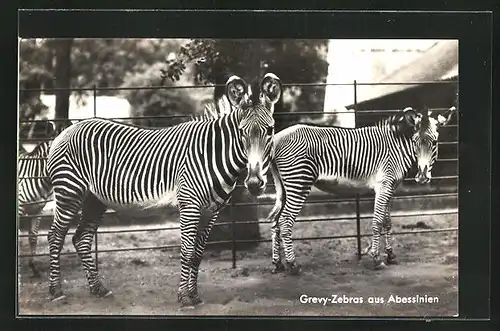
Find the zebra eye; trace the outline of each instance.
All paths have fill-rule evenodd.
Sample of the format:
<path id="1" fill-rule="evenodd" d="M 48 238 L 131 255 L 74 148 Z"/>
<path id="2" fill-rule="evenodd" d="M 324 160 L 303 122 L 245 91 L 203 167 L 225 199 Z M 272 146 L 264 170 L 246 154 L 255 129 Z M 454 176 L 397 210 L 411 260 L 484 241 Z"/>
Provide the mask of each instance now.
<path id="1" fill-rule="evenodd" d="M 273 135 L 274 131 L 274 127 L 273 126 L 269 126 L 267 129 L 266 133 L 268 136 Z"/>

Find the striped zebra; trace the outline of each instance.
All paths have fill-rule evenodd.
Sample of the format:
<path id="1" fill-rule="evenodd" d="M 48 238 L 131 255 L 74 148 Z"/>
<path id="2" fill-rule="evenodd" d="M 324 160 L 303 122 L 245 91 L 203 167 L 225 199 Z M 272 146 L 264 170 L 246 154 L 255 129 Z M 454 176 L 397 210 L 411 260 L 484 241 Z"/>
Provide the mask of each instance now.
<path id="1" fill-rule="evenodd" d="M 391 232 L 390 205 L 395 189 L 416 161 L 418 168 L 418 172 L 415 178 L 416 183 L 425 184 L 431 180 L 431 172 L 437 157 L 439 128 L 448 123 L 455 110 L 454 106 L 441 116 L 425 111 L 417 111 L 409 107 L 401 112 L 380 121 L 374 125 L 354 129 L 335 127 L 322 127 L 300 124 L 289 127 L 277 133 L 274 138 L 275 154 L 271 167 L 271 171 L 276 185 L 276 203 L 267 220 L 272 223 L 272 253 L 273 273 L 287 270 L 292 274 L 299 274 L 300 268 L 296 262 L 292 241 L 292 228 L 295 220 L 313 186 L 325 192 L 333 192 L 340 187 L 365 188 L 372 189 L 375 193 L 374 213 L 372 223 L 373 234 L 371 244 L 365 252 L 370 254 L 377 270 L 386 266 L 379 255 L 379 239 L 382 227 L 385 231 L 385 250 L 388 264 L 396 264 L 396 258 L 391 245 Z M 286 262 L 286 266 L 281 262 L 280 247 L 282 241 Z"/>
<path id="2" fill-rule="evenodd" d="M 54 188 L 55 204 L 54 219 L 48 235 L 50 255 L 50 283 L 49 290 L 52 300 L 63 298 L 60 277 L 60 253 L 70 224 L 82 209 L 82 214 L 72 241 L 84 268 L 91 293 L 100 297 L 108 296 L 112 292 L 103 286 L 90 251 L 93 238 L 106 207 L 127 213 L 161 209 L 171 205 L 177 206 L 180 213 L 181 245 L 181 274 L 177 297 L 182 307 L 193 306 L 202 302 L 198 294 L 198 270 L 208 236 L 220 210 L 229 200 L 239 174 L 247 167 L 248 173 L 244 184 L 252 195 L 260 195 L 266 187 L 266 176 L 273 150 L 274 122 L 273 115 L 274 105 L 281 95 L 281 84 L 279 78 L 273 74 L 267 74 L 260 83 L 258 95 L 249 94 L 249 87 L 244 80 L 236 76 L 230 77 L 226 83 L 226 96 L 234 108 L 232 112 L 215 118 L 190 121 L 166 128 L 143 128 L 103 119 L 91 119 L 82 121 L 65 130 L 54 140 L 49 153 L 47 170 Z M 212 214 L 207 224 L 199 223 L 200 215 L 207 213 Z"/>
<path id="3" fill-rule="evenodd" d="M 46 141 L 36 146 L 31 152 L 23 151 L 20 152 L 18 162 L 18 178 L 17 182 L 18 188 L 18 217 L 22 216 L 39 215 L 42 211 L 46 204 L 48 199 L 52 196 L 52 188 L 47 177 L 46 168 L 47 158 L 51 141 Z M 37 238 L 41 218 L 37 216 L 28 217 L 30 224 L 28 238 L 31 256 L 36 254 Z M 34 262 L 34 257 L 30 256 L 28 262 L 34 277 L 40 277 L 39 272 Z"/>
<path id="4" fill-rule="evenodd" d="M 42 212 L 48 201 L 52 195 L 52 188 L 46 172 L 46 166 L 49 150 L 52 140 L 48 140 L 39 144 L 29 153 L 20 143 L 19 145 L 17 177 L 18 216 L 30 220 L 28 239 L 31 254 L 28 263 L 34 277 L 39 277 L 40 274 L 34 262 L 34 257 L 36 250 L 39 227 L 41 219 L 38 215 Z M 49 120 L 45 129 L 45 134 L 47 138 L 53 138 L 65 128 L 72 124 L 68 121 L 64 121 L 58 125 Z"/>

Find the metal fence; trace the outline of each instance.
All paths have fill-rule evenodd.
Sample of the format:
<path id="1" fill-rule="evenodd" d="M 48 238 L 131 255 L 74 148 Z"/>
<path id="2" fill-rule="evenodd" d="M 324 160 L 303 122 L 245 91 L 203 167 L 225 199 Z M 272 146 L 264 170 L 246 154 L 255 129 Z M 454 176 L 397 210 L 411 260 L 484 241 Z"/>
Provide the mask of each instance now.
<path id="1" fill-rule="evenodd" d="M 361 234 L 361 220 L 371 218 L 371 216 L 361 216 L 360 203 L 364 201 L 373 201 L 374 197 L 363 197 L 357 194 L 352 197 L 323 199 L 319 201 L 312 201 L 308 199 L 304 204 L 354 202 L 356 211 L 352 216 L 331 217 L 308 219 L 297 219 L 296 222 L 315 222 L 356 221 L 356 235 L 344 235 L 294 238 L 294 241 L 344 239 L 356 239 L 357 251 L 357 258 L 361 259 L 362 254 L 361 243 L 361 238 L 371 236 L 371 234 Z M 334 84 L 318 83 L 283 84 L 284 87 L 325 87 L 329 85 L 346 86 L 353 86 L 355 116 L 378 113 L 383 114 L 388 114 L 401 111 L 402 110 L 373 110 L 357 112 L 357 86 L 382 85 L 415 85 L 438 84 L 457 84 L 457 81 L 445 81 L 378 83 L 360 83 L 355 81 L 351 83 L 338 83 Z M 108 234 L 131 233 L 154 231 L 165 231 L 180 230 L 179 226 L 172 227 L 161 227 L 138 229 L 100 230 L 95 233 L 94 251 L 97 266 L 99 253 L 110 253 L 117 252 L 180 248 L 180 244 L 142 247 L 99 249 L 99 234 Z M 154 90 L 163 89 L 173 89 L 212 88 L 217 85 L 197 85 L 195 86 L 171 86 L 129 87 L 125 88 L 117 87 L 98 88 L 95 86 L 91 88 L 70 88 L 71 91 L 92 91 L 94 103 L 94 117 L 96 117 L 97 109 L 97 99 L 98 91 L 150 89 Z M 250 240 L 237 240 L 235 233 L 236 223 L 233 218 L 231 222 L 218 222 L 214 226 L 232 225 L 232 236 L 231 240 L 207 242 L 207 245 L 230 244 L 232 252 L 232 267 L 236 268 L 237 259 L 236 254 L 238 244 L 243 243 L 270 242 L 270 239 Z M 458 208 L 444 211 L 426 211 L 391 214 L 391 218 L 420 216 L 458 214 Z M 424 199 L 434 199 L 448 197 L 458 197 L 458 193 L 448 193 L 405 195 L 395 196 L 393 200 Z M 450 228 L 429 229 L 393 232 L 394 236 L 422 233 L 455 232 L 459 229 L 451 226 Z M 115 120 L 153 119 L 176 119 L 181 118 L 190 119 L 193 115 L 164 115 L 162 116 L 152 116 L 111 118 Z M 331 115 L 337 115 L 347 112 L 334 112 L 303 111 L 287 113 L 275 113 L 276 116 L 300 115 L 305 116 L 326 114 Z M 226 208 L 230 208 L 229 214 L 233 215 L 234 211 L 238 206 L 261 205 L 269 205 L 275 203 L 235 202 L 230 202 Z M 41 92 L 50 92 L 69 89 L 26 89 L 22 91 Z M 433 180 L 446 179 L 458 179 L 458 175 L 432 177 Z M 21 253 L 18 257 L 23 258 L 33 256 L 49 256 L 48 252 L 34 255 Z M 52 215 L 31 215 L 19 217 L 21 220 L 36 217 L 52 217 Z M 25 139 L 24 142 L 39 142 L 49 140 L 53 138 Z M 458 158 L 449 158 L 447 159 L 439 159 L 435 162 L 458 162 Z M 457 145 L 459 141 L 447 141 L 437 143 L 441 145 Z M 21 120 L 20 123 L 46 122 L 48 120 Z M 236 224 L 255 223 L 260 224 L 268 222 L 262 221 L 245 221 Z M 38 204 L 44 202 L 49 202 L 53 200 L 45 200 L 26 204 Z M 428 110 L 443 111 L 448 108 L 432 108 Z M 73 255 L 77 252 L 64 252 L 60 255 Z M 412 182 L 414 178 L 405 178 L 404 182 Z M 20 177 L 17 179 L 32 179 L 38 177 Z M 38 237 L 47 236 L 47 233 L 38 233 Z M 20 239 L 29 236 L 26 234 L 19 234 Z M 458 128 L 457 123 L 446 127 Z M 65 121 L 68 119 L 55 119 L 49 121 Z M 116 212 L 108 210 L 105 214 L 112 214 Z M 74 119 L 70 121 L 79 121 L 83 119 Z M 269 186 L 275 187 L 270 181 Z M 69 236 L 75 232 L 68 232 Z"/>

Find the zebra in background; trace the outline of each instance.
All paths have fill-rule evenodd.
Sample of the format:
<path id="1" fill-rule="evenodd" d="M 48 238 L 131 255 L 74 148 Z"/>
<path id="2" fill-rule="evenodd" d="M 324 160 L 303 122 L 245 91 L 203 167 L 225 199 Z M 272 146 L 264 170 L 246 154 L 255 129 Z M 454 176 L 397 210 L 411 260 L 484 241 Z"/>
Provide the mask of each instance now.
<path id="1" fill-rule="evenodd" d="M 37 215 L 29 218 L 30 224 L 28 238 L 31 256 L 36 254 L 37 238 L 41 217 L 39 215 L 44 208 L 48 200 L 52 195 L 52 189 L 46 173 L 46 163 L 51 141 L 47 141 L 37 145 L 31 152 L 24 151 L 20 153 L 18 161 L 18 178 L 17 182 L 18 188 L 18 215 L 21 220 L 21 216 Z M 39 272 L 34 262 L 34 257 L 30 256 L 28 262 L 34 277 L 40 277 Z"/>
<path id="2" fill-rule="evenodd" d="M 384 119 L 374 125 L 358 128 L 323 127 L 300 124 L 289 127 L 277 133 L 274 140 L 275 152 L 271 170 L 276 186 L 276 203 L 267 220 L 272 223 L 272 253 L 273 273 L 287 270 L 293 274 L 299 274 L 300 268 L 296 261 L 292 240 L 292 230 L 294 222 L 313 186 L 327 193 L 332 193 L 341 186 L 372 189 L 375 193 L 374 213 L 372 223 L 372 241 L 365 254 L 369 252 L 377 269 L 385 267 L 385 263 L 381 260 L 379 250 L 379 239 L 382 227 L 385 231 L 385 250 L 388 264 L 396 264 L 396 258 L 391 245 L 391 232 L 390 205 L 395 189 L 404 178 L 414 163 L 418 164 L 418 172 L 415 178 L 416 183 L 425 184 L 431 180 L 431 172 L 438 155 L 438 146 L 439 128 L 447 124 L 456 110 L 453 106 L 442 115 L 424 111 L 417 111 L 409 107 L 399 113 Z M 281 262 L 280 248 L 281 240 L 284 248 L 286 266 Z"/>
<path id="3" fill-rule="evenodd" d="M 274 129 L 273 108 L 280 96 L 282 88 L 279 78 L 273 74 L 266 74 L 260 83 L 258 94 L 252 94 L 246 82 L 237 76 L 230 77 L 226 83 L 226 95 L 234 110 L 216 118 L 191 121 L 164 128 L 143 128 L 103 119 L 91 119 L 82 121 L 66 129 L 54 140 L 49 153 L 47 170 L 54 188 L 55 206 L 53 222 L 48 235 L 50 255 L 50 281 L 49 292 L 53 301 L 63 298 L 60 276 L 60 254 L 70 223 L 76 219 L 78 212 L 83 211 L 72 241 L 83 265 L 91 293 L 100 297 L 108 296 L 112 293 L 102 285 L 90 250 L 93 238 L 107 206 L 119 212 L 143 212 L 173 205 L 178 207 L 180 214 L 181 244 L 181 274 L 178 292 L 178 300 L 183 307 L 196 305 L 202 302 L 198 294 L 198 271 L 208 236 L 221 208 L 229 201 L 239 175 L 245 168 L 249 171 L 244 183 L 251 195 L 259 195 L 266 189 L 266 176 L 272 154 Z M 212 215 L 206 224 L 199 224 L 200 216 L 207 211 Z"/>
<path id="4" fill-rule="evenodd" d="M 41 219 L 39 215 L 45 207 L 48 201 L 52 196 L 52 188 L 49 180 L 47 176 L 46 167 L 47 159 L 52 140 L 48 140 L 38 144 L 30 153 L 19 143 L 17 178 L 18 216 L 30 221 L 28 236 L 28 240 L 31 254 L 28 261 L 29 266 L 32 271 L 34 277 L 39 277 L 40 274 L 34 262 L 34 256 L 36 253 L 37 242 L 39 227 Z M 49 120 L 47 129 L 45 133 L 47 138 L 53 138 L 65 128 L 72 124 L 67 121 L 58 126 L 53 122 Z"/>

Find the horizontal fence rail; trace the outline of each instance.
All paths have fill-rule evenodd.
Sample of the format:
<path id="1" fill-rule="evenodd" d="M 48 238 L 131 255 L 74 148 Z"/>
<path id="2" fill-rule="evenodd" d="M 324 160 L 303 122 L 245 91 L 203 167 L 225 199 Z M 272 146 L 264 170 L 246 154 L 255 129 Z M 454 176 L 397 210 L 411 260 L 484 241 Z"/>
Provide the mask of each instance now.
<path id="1" fill-rule="evenodd" d="M 360 202 L 374 202 L 374 196 L 361 196 L 357 194 L 352 196 L 333 197 L 329 195 L 323 200 L 306 199 L 306 205 L 354 202 L 356 211 L 352 214 L 327 217 L 297 217 L 296 223 L 329 222 L 356 222 L 356 233 L 351 235 L 344 235 L 294 238 L 295 241 L 347 239 L 357 239 L 357 257 L 361 260 L 361 238 L 372 236 L 361 232 L 360 222 L 372 219 L 371 214 L 361 213 Z M 273 114 L 277 117 L 304 116 L 327 116 L 343 114 L 367 115 L 380 114 L 390 115 L 401 111 L 401 109 L 376 110 L 357 110 L 357 95 L 359 86 L 394 85 L 405 85 L 410 86 L 423 85 L 458 84 L 457 80 L 447 80 L 443 81 L 407 82 L 392 82 L 380 83 L 366 82 L 334 83 L 283 83 L 283 87 L 316 87 L 339 86 L 353 86 L 354 98 L 354 109 L 339 112 L 316 110 L 308 110 L 286 113 L 280 112 Z M 179 244 L 109 249 L 99 249 L 98 236 L 128 233 L 135 233 L 157 231 L 180 231 L 180 226 L 170 226 L 168 227 L 150 227 L 135 229 L 98 230 L 95 235 L 94 248 L 93 252 L 97 265 L 98 254 L 131 251 L 160 250 L 181 248 Z M 97 93 L 103 91 L 136 90 L 189 89 L 195 89 L 212 88 L 225 85 L 208 84 L 207 85 L 173 86 L 113 87 L 93 87 L 34 89 L 21 89 L 20 92 L 33 92 L 48 93 L 62 90 L 76 92 L 93 92 L 94 104 L 94 117 L 96 117 Z M 232 240 L 210 241 L 206 245 L 230 244 L 232 252 L 232 267 L 236 268 L 237 254 L 237 244 L 270 242 L 270 239 L 248 240 L 236 240 L 235 231 L 236 224 L 271 224 L 266 220 L 236 222 L 234 220 L 227 222 L 218 222 L 213 226 L 232 226 Z M 191 119 L 197 116 L 189 115 L 157 115 L 155 116 L 137 116 L 108 118 L 119 121 L 148 120 L 166 120 Z M 455 209 L 412 212 L 396 212 L 391 214 L 391 218 L 442 215 L 457 215 L 459 210 Z M 458 197 L 458 193 L 430 193 L 426 194 L 396 194 L 393 200 L 453 198 Z M 459 231 L 457 227 L 435 229 L 421 229 L 417 230 L 393 232 L 393 235 L 402 235 L 453 232 Z M 273 197 L 270 201 L 248 202 L 230 202 L 227 206 L 230 210 L 230 215 L 234 215 L 234 208 L 242 206 L 270 206 L 276 204 Z M 53 119 L 47 120 L 32 119 L 18 121 L 23 124 L 68 121 L 68 119 Z M 42 214 L 19 216 L 19 220 L 32 219 L 36 217 L 45 218 L 52 218 L 53 214 Z M 52 140 L 55 138 L 32 138 L 21 140 L 25 143 L 39 143 Z M 458 175 L 432 177 L 433 180 L 458 180 Z M 52 202 L 53 198 L 34 202 L 20 203 L 22 205 L 38 205 Z M 447 163 L 456 162 L 458 167 L 458 158 L 440 158 L 435 161 L 441 163 Z M 33 255 L 29 254 L 17 254 L 21 258 L 36 256 L 49 256 L 48 252 Z M 438 145 L 458 145 L 458 141 L 440 141 Z M 18 177 L 18 180 L 40 179 L 45 177 L 32 176 Z M 46 159 L 46 157 L 19 157 L 18 160 L 27 160 Z M 434 112 L 444 112 L 450 108 L 428 108 Z M 85 118 L 71 118 L 70 121 L 75 122 L 85 120 Z M 60 255 L 75 255 L 77 252 L 64 252 Z M 458 129 L 458 124 L 452 124 L 445 127 Z M 107 210 L 105 215 L 116 214 L 114 210 Z M 415 178 L 405 178 L 403 182 L 413 182 Z M 48 236 L 45 232 L 36 234 L 37 237 Z M 29 237 L 29 234 L 18 234 L 19 238 Z M 274 189 L 274 185 L 271 181 L 268 186 Z M 242 189 L 243 185 L 239 184 L 235 186 Z M 68 235 L 75 234 L 70 231 Z"/>

